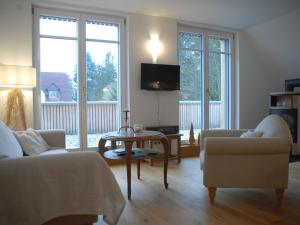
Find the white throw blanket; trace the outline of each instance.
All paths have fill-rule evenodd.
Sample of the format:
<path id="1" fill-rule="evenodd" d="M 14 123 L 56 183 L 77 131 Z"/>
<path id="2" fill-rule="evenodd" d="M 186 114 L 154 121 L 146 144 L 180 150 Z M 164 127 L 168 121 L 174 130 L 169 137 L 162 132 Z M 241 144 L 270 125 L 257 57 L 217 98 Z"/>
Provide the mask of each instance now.
<path id="1" fill-rule="evenodd" d="M 99 154 L 95 152 L 79 152 L 75 153 L 70 153 L 54 155 L 37 156 L 0 160 L 0 225 L 39 225 L 53 218 L 66 215 L 95 214 L 104 215 L 104 220 L 109 224 L 116 224 L 125 206 L 125 201 L 123 196 L 113 174 L 107 164 Z"/>

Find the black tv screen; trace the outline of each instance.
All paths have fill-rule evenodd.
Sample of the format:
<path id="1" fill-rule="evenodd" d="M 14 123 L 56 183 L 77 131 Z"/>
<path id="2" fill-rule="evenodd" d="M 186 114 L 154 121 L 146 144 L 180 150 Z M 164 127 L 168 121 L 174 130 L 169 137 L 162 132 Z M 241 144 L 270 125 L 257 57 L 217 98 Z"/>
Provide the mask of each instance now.
<path id="1" fill-rule="evenodd" d="M 178 65 L 155 64 L 146 63 L 142 63 L 141 66 L 141 89 L 148 90 L 179 90 L 180 88 L 180 66 Z"/>

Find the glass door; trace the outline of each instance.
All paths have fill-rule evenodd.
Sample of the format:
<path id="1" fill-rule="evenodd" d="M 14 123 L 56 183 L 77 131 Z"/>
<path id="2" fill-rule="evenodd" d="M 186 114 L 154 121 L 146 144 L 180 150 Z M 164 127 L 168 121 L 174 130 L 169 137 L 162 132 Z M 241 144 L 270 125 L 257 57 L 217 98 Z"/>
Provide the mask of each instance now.
<path id="1" fill-rule="evenodd" d="M 119 126 L 120 92 L 120 28 L 118 23 L 110 23 L 99 20 L 89 19 L 85 22 L 86 32 L 86 83 L 86 101 L 87 143 L 88 147 L 97 147 L 102 133 L 117 130 Z"/>
<path id="2" fill-rule="evenodd" d="M 228 128 L 229 100 L 229 77 L 230 61 L 230 57 L 229 38 L 222 38 L 215 36 L 208 36 L 208 62 L 209 94 L 209 128 L 217 129 L 218 128 L 223 129 Z"/>
<path id="3" fill-rule="evenodd" d="M 203 73 L 203 37 L 200 33 L 186 32 L 179 32 L 179 53 L 180 75 L 180 91 L 179 95 L 180 103 L 179 101 L 180 130 L 184 135 L 183 139 L 188 139 L 189 131 L 192 123 L 195 131 L 199 131 L 203 126 L 203 107 L 202 103 Z"/>
<path id="4" fill-rule="evenodd" d="M 102 133 L 115 130 L 119 127 L 120 121 L 121 95 L 120 96 L 121 84 L 121 59 L 125 62 L 121 54 L 121 29 L 123 31 L 123 21 L 111 18 L 102 18 L 92 15 L 43 9 L 36 9 L 34 18 L 35 38 L 37 44 L 35 47 L 35 63 L 39 72 L 38 81 L 38 87 L 40 91 L 36 98 L 37 108 L 40 112 L 41 117 L 35 120 L 36 124 L 40 124 L 40 129 L 62 129 L 66 131 L 66 147 L 69 149 L 84 149 L 97 147 L 100 138 Z M 125 95 L 122 95 L 122 101 L 125 102 Z"/>
<path id="5" fill-rule="evenodd" d="M 180 26 L 178 36 L 178 58 L 180 66 L 180 85 L 179 120 L 180 132 L 184 134 L 183 140 L 188 140 L 189 132 L 192 122 L 194 129 L 194 134 L 198 134 L 201 129 L 225 129 L 230 127 L 230 95 L 230 89 L 232 80 L 231 69 L 231 51 L 232 35 L 223 33 L 216 34 L 209 30 Z"/>
<path id="6" fill-rule="evenodd" d="M 41 129 L 64 129 L 66 132 L 66 145 L 68 149 L 80 148 L 79 112 L 77 92 L 76 92 L 78 84 L 77 78 L 78 58 L 77 48 L 78 44 L 77 25 L 78 22 L 76 18 L 70 17 L 47 16 L 41 15 L 39 18 L 39 56 L 40 60 L 39 75 L 39 79 L 41 106 Z"/>

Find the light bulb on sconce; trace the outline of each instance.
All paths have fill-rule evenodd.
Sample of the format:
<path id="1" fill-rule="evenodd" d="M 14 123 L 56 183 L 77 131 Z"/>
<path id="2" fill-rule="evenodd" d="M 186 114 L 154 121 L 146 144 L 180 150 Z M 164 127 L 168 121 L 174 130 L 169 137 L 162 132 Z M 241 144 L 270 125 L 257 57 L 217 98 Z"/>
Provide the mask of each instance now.
<path id="1" fill-rule="evenodd" d="M 150 37 L 150 39 L 147 46 L 150 53 L 151 53 L 153 61 L 153 63 L 156 63 L 157 61 L 157 59 L 159 55 L 162 51 L 162 45 L 159 39 L 159 35 L 157 34 L 151 34 Z"/>

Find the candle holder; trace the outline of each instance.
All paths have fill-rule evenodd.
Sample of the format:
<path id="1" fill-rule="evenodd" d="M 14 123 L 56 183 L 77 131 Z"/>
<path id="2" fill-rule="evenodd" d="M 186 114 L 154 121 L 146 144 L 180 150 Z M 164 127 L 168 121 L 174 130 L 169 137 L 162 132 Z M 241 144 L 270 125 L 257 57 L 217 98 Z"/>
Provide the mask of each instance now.
<path id="1" fill-rule="evenodd" d="M 134 132 L 133 126 L 132 128 L 130 125 L 129 120 L 129 116 L 130 110 L 126 109 L 125 109 L 121 112 L 125 113 L 125 119 L 124 117 L 125 125 L 120 127 L 118 132 L 121 133 L 119 132 L 123 129 L 125 129 L 125 131 L 132 130 Z"/>

